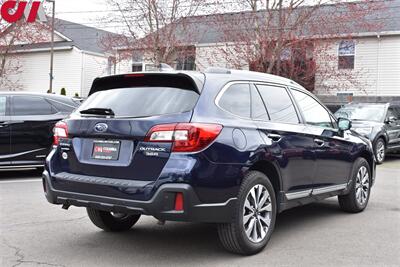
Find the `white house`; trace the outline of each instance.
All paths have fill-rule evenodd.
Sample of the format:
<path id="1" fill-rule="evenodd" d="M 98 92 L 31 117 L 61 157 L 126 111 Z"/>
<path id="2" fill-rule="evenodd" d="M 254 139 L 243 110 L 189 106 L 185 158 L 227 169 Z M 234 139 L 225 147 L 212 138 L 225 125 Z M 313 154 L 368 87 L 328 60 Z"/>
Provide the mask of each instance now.
<path id="1" fill-rule="evenodd" d="M 61 88 L 65 88 L 67 95 L 72 96 L 76 94 L 80 96 L 87 96 L 94 78 L 111 73 L 112 64 L 111 55 L 105 52 L 100 45 L 100 40 L 103 36 L 113 34 L 109 32 L 64 20 L 56 19 L 55 27 L 53 92 L 60 94 Z M 34 42 L 18 42 L 13 48 L 14 57 L 17 58 L 20 68 L 17 73 L 8 78 L 18 85 L 16 88 L 0 88 L 0 90 L 19 90 L 44 93 L 48 91 L 49 87 L 50 51 L 51 45 L 50 41 L 51 31 L 41 27 L 41 36 L 45 36 L 45 38 L 39 38 Z M 29 25 L 26 27 L 33 27 L 33 24 Z"/>
<path id="2" fill-rule="evenodd" d="M 400 11 L 400 0 L 385 1 L 385 8 L 372 9 L 371 13 L 365 18 L 371 24 L 381 25 L 378 31 L 372 31 L 367 27 L 357 23 L 357 21 L 351 22 L 348 29 L 343 29 L 345 34 L 321 38 L 312 35 L 309 39 L 316 38 L 327 40 L 318 42 L 325 47 L 325 56 L 314 55 L 315 62 L 319 67 L 315 74 L 315 93 L 324 101 L 329 104 L 337 104 L 358 99 L 364 101 L 376 102 L 389 101 L 395 99 L 400 101 L 400 19 L 398 15 Z M 246 12 L 234 13 L 186 18 L 186 27 L 179 34 L 183 36 L 188 35 L 186 46 L 196 51 L 193 58 L 176 58 L 175 62 L 184 62 L 184 64 L 174 65 L 179 69 L 188 69 L 205 70 L 208 66 L 225 67 L 229 68 L 233 67 L 221 51 L 236 41 L 234 39 L 229 43 L 221 39 L 222 31 L 207 22 L 212 21 L 218 21 L 214 16 L 228 16 L 227 20 L 241 16 L 245 16 Z M 123 61 L 118 63 L 116 69 L 119 73 L 145 69 L 141 66 L 152 62 L 140 61 L 146 56 L 139 57 L 135 53 L 133 59 Z M 346 86 L 341 86 L 346 83 L 344 72 L 351 75 L 358 87 Z M 238 53 L 237 58 L 242 61 L 241 69 L 250 69 L 250 64 Z M 321 11 L 328 17 L 332 10 L 330 6 L 322 7 Z M 322 63 L 329 67 L 330 77 L 323 75 Z M 363 5 L 363 2 L 359 2 L 354 5 Z M 326 58 L 330 59 L 327 65 Z M 248 26 L 243 29 L 249 30 Z M 117 50 L 117 54 L 122 51 Z"/>

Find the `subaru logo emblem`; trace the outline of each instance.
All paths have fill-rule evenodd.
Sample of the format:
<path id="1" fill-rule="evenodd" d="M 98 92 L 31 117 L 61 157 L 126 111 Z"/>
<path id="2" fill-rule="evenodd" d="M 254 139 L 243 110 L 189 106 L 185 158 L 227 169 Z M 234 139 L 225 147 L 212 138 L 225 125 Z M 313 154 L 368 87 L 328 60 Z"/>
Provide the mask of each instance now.
<path id="1" fill-rule="evenodd" d="M 108 129 L 108 125 L 104 123 L 100 123 L 96 124 L 94 128 L 96 132 L 104 132 Z"/>

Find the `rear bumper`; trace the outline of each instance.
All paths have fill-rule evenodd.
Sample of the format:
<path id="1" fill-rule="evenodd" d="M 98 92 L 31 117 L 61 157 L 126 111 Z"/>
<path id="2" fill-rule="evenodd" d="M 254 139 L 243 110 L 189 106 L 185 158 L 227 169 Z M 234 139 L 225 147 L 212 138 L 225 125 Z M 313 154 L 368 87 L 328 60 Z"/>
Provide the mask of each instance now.
<path id="1" fill-rule="evenodd" d="M 141 201 L 108 197 L 96 195 L 86 194 L 56 190 L 52 185 L 50 176 L 47 170 L 43 172 L 43 183 L 47 200 L 53 204 L 83 207 L 89 207 L 105 211 L 130 214 L 138 214 L 150 215 L 160 220 L 171 221 L 203 222 L 218 223 L 227 223 L 233 221 L 234 212 L 237 202 L 237 198 L 232 198 L 223 203 L 202 203 L 191 185 L 184 183 L 170 183 L 160 186 L 151 199 L 147 201 Z M 184 200 L 184 207 L 183 211 L 178 211 L 174 210 L 175 199 L 176 193 L 182 193 Z M 91 179 L 84 182 L 97 183 L 101 184 L 105 182 L 104 178 L 99 178 L 98 182 L 94 176 Z M 70 179 L 77 179 L 76 177 Z"/>

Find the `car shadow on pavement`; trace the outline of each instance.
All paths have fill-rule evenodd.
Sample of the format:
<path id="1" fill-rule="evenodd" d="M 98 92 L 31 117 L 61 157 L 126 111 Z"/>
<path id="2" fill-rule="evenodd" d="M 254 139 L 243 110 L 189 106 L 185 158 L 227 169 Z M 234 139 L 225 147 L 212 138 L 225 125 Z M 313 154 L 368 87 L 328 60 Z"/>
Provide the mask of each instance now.
<path id="1" fill-rule="evenodd" d="M 33 178 L 40 178 L 42 174 L 43 170 L 41 169 L 28 169 L 24 170 L 0 170 L 0 180 L 5 179 L 9 180 L 10 179 L 14 179 Z"/>
<path id="2" fill-rule="evenodd" d="M 145 222 L 139 223 L 128 232 L 122 233 L 110 233 L 99 231 L 94 231 L 79 239 L 84 244 L 77 244 L 80 246 L 87 246 L 104 250 L 112 249 L 113 253 L 117 251 L 119 257 L 131 257 L 136 259 L 152 257 L 153 258 L 167 258 L 171 262 L 179 260 L 182 265 L 182 258 L 190 256 L 187 260 L 186 265 L 206 257 L 217 259 L 222 259 L 227 257 L 231 258 L 232 254 L 226 252 L 219 243 L 216 224 L 203 224 L 185 223 L 167 222 L 165 226 L 157 225 L 155 220 L 151 221 L 147 219 Z M 331 217 L 340 214 L 347 215 L 339 209 L 336 198 L 327 201 L 316 203 L 301 207 L 285 211 L 278 216 L 275 231 L 271 239 L 283 240 L 278 236 L 285 235 L 286 230 L 297 231 L 302 231 L 306 228 L 312 230 L 313 225 L 318 224 L 331 219 Z"/>

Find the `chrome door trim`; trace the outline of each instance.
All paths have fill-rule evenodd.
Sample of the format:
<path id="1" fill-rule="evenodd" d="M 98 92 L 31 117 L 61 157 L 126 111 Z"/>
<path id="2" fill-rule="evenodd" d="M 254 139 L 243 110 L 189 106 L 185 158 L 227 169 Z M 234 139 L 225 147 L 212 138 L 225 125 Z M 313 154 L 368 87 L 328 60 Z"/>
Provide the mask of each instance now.
<path id="1" fill-rule="evenodd" d="M 42 164 L 37 164 L 35 165 L 19 165 L 13 166 L 15 165 L 0 166 L 0 169 L 3 170 L 8 169 L 6 170 L 11 169 L 20 169 L 35 168 L 44 167 L 44 165 Z"/>
<path id="2" fill-rule="evenodd" d="M 292 200 L 302 198 L 309 197 L 311 195 L 312 191 L 312 189 L 307 190 L 299 191 L 291 193 L 286 193 L 285 195 L 288 200 Z"/>
<path id="3" fill-rule="evenodd" d="M 21 156 L 28 154 L 34 153 L 37 152 L 44 150 L 46 150 L 46 148 L 39 148 L 41 149 L 37 149 L 28 151 L 20 152 L 20 153 L 4 155 L 0 156 L 0 159 L 4 159 L 13 158 Z"/>
<path id="4" fill-rule="evenodd" d="M 347 188 L 347 183 L 343 183 L 345 184 L 342 184 L 330 186 L 318 188 L 312 190 L 312 195 L 317 195 L 330 192 L 336 191 L 343 190 Z"/>

